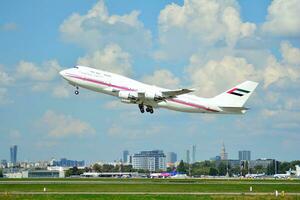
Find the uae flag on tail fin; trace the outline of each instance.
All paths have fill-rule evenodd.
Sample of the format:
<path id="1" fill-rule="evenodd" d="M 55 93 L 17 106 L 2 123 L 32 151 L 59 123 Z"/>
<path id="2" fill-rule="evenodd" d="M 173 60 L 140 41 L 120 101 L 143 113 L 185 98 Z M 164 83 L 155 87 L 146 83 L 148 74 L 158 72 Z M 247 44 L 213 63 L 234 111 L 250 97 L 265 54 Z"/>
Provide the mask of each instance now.
<path id="1" fill-rule="evenodd" d="M 242 89 L 236 88 L 232 88 L 234 89 L 229 90 L 227 93 L 239 96 L 242 96 L 250 92 L 251 91 L 249 91 Z"/>

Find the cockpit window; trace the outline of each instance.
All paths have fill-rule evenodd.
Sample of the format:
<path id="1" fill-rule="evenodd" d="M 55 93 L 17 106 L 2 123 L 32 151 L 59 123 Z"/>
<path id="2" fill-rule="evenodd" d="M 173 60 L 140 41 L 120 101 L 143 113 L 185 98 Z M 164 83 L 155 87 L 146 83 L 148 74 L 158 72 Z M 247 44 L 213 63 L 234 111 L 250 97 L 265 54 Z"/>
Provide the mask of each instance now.
<path id="1" fill-rule="evenodd" d="M 75 66 L 73 67 L 78 69 L 78 66 Z"/>

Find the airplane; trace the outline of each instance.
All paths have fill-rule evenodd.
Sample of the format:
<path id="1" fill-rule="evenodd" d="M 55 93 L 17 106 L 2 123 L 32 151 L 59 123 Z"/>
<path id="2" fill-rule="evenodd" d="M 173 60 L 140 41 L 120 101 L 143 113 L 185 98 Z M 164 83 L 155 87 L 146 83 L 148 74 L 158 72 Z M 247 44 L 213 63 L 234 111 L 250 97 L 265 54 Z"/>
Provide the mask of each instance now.
<path id="1" fill-rule="evenodd" d="M 292 175 L 289 173 L 285 173 L 287 174 L 276 174 L 272 177 L 282 179 L 284 178 L 285 179 L 290 177 Z"/>
<path id="2" fill-rule="evenodd" d="M 187 88 L 172 90 L 146 84 L 121 75 L 84 66 L 75 66 L 75 67 L 63 70 L 58 73 L 70 84 L 75 87 L 75 94 L 79 95 L 79 87 L 114 96 L 119 98 L 124 103 L 133 104 L 137 104 L 141 113 L 148 112 L 152 114 L 156 108 L 164 108 L 176 111 L 184 112 L 197 113 L 235 114 L 244 114 L 248 109 L 244 105 L 259 83 L 250 81 L 246 81 L 212 98 L 202 98 L 194 95 L 188 94 L 194 91 L 193 89 L 187 89 Z"/>
<path id="3" fill-rule="evenodd" d="M 260 173 L 262 174 L 246 174 L 245 177 L 248 178 L 260 178 L 265 176 L 265 173 Z"/>
<path id="4" fill-rule="evenodd" d="M 278 178 L 281 179 L 282 178 L 286 178 L 284 179 L 291 177 L 292 173 L 292 171 L 290 168 L 288 172 L 287 170 L 285 174 L 274 174 L 274 178 Z"/>

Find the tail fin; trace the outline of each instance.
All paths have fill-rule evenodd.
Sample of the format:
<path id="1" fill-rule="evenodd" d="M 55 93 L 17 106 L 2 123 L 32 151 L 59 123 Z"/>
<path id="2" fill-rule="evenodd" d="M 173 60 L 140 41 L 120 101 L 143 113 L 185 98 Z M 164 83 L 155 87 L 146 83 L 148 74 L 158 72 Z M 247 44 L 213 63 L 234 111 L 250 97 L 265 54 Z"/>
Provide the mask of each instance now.
<path id="1" fill-rule="evenodd" d="M 237 107 L 242 108 L 257 86 L 258 84 L 257 82 L 247 81 L 246 81 L 242 83 L 221 94 L 214 97 L 213 99 L 216 104 L 220 107 L 230 107 L 235 108 Z"/>

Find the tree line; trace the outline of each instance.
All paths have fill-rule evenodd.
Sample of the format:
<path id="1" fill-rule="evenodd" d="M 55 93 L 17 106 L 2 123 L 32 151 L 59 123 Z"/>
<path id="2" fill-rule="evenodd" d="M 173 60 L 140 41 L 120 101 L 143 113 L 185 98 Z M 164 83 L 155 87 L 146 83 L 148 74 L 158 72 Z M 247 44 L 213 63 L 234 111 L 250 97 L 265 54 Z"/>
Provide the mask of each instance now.
<path id="1" fill-rule="evenodd" d="M 249 166 L 249 162 L 245 161 L 238 166 L 232 166 L 226 161 L 218 161 L 220 162 L 212 161 L 206 161 L 196 162 L 192 164 L 185 163 L 181 160 L 177 167 L 171 167 L 167 168 L 167 172 L 171 172 L 176 171 L 180 173 L 184 173 L 193 176 L 199 176 L 203 175 L 212 176 L 224 176 L 228 174 L 230 176 L 237 175 L 241 175 L 243 176 L 249 173 L 264 173 L 268 175 L 272 175 L 276 173 L 285 173 L 290 170 L 295 170 L 295 165 L 300 165 L 300 160 L 293 161 L 289 162 L 282 162 L 276 161 L 265 167 L 261 165 L 257 165 L 251 169 Z M 101 165 L 97 163 L 91 166 L 81 169 L 74 167 L 66 171 L 66 177 L 79 175 L 85 172 L 136 172 L 148 174 L 151 172 L 149 170 L 133 169 L 132 165 L 113 165 L 107 164 Z M 155 172 L 162 172 L 161 170 Z"/>

